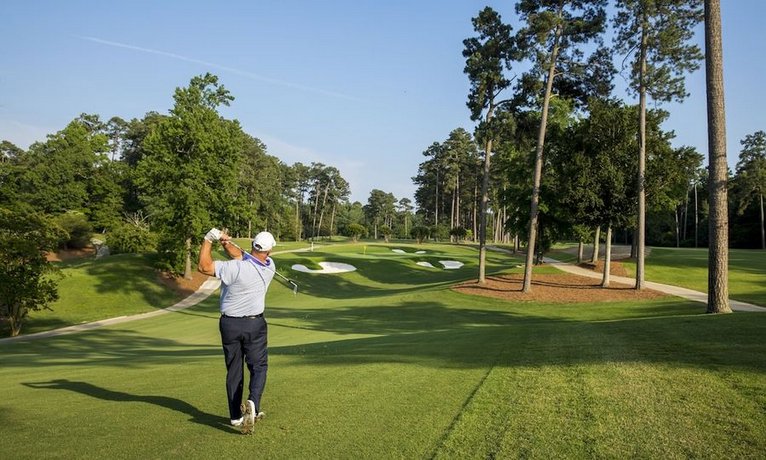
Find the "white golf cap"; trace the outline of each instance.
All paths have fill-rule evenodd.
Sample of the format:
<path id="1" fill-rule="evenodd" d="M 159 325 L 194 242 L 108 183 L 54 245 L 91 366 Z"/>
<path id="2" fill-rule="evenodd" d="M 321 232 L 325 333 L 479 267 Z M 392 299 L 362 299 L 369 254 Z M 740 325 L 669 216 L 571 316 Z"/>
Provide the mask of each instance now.
<path id="1" fill-rule="evenodd" d="M 265 231 L 257 234 L 254 239 L 252 244 L 253 248 L 258 252 L 264 252 L 269 251 L 276 245 L 276 241 L 271 233 Z"/>

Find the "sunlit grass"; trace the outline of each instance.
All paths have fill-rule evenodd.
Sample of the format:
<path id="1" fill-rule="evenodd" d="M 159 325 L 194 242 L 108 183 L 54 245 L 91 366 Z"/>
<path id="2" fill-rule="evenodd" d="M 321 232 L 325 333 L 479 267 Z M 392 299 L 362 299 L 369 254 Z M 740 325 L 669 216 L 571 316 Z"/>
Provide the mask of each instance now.
<path id="1" fill-rule="evenodd" d="M 5 390 L 1 413 L 6 435 L 0 449 L 0 458 L 79 458 L 96 456 L 124 458 L 234 458 L 256 455 L 266 458 L 758 458 L 766 449 L 766 345 L 763 340 L 766 314 L 702 315 L 697 304 L 670 298 L 646 302 L 579 304 L 510 303 L 451 292 L 453 282 L 475 277 L 475 250 L 453 245 L 362 244 L 275 255 L 281 270 L 301 283 L 298 296 L 276 283 L 268 296 L 270 371 L 262 408 L 267 414 L 252 436 L 243 436 L 228 425 L 216 295 L 188 310 L 55 338 L 0 343 L 0 386 Z M 300 260 L 335 260 L 356 265 L 357 271 L 340 275 L 300 274 L 288 268 Z M 429 269 L 415 265 L 415 250 L 427 250 L 432 257 L 465 261 L 465 271 Z M 488 253 L 491 272 L 504 271 L 521 260 L 499 253 Z"/>

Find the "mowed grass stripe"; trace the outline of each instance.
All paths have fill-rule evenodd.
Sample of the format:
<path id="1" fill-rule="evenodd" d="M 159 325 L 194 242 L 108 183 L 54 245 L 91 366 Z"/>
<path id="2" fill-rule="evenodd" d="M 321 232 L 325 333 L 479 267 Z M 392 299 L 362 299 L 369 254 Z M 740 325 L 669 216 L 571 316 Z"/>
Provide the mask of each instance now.
<path id="1" fill-rule="evenodd" d="M 726 348 L 719 348 L 712 362 L 703 363 L 706 357 L 694 356 L 695 350 L 677 349 L 671 354 L 659 339 L 666 335 L 678 337 L 678 321 L 671 318 L 669 326 L 638 328 L 629 334 L 627 328 L 592 324 L 563 325 L 540 335 L 541 329 L 534 329 L 538 346 L 531 350 L 521 347 L 510 353 L 508 365 L 495 367 L 436 454 L 435 458 L 630 458 L 755 458 L 766 446 L 766 395 L 766 385 L 763 374 L 717 363 Z M 747 367 L 764 363 L 757 353 L 746 353 L 739 361 Z M 635 341 L 635 332 L 651 336 L 645 343 Z M 707 330 L 707 318 L 701 317 L 695 325 Z M 526 354 L 537 356 L 538 365 L 529 365 Z M 726 327 L 718 333 L 724 336 L 735 329 Z M 539 352 L 544 349 L 546 357 L 541 360 Z M 743 326 L 746 318 L 736 322 Z"/>

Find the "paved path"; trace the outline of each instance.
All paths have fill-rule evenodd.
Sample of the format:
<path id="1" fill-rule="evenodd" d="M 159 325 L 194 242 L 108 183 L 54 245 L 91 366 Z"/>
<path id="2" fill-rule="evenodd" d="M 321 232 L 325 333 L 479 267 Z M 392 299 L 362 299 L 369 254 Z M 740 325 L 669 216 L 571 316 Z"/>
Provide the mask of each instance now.
<path id="1" fill-rule="evenodd" d="M 645 286 L 650 289 L 690 300 L 707 304 L 708 298 L 708 294 L 681 287 L 647 281 Z M 544 258 L 544 262 L 561 270 L 570 273 L 582 276 L 601 279 L 603 274 L 568 263 L 564 263 L 554 259 Z M 733 311 L 766 312 L 766 308 L 748 303 L 730 299 L 730 306 Z M 611 275 L 610 280 L 617 283 L 631 285 L 635 285 L 635 279 Z"/>
<path id="2" fill-rule="evenodd" d="M 75 325 L 43 332 L 0 339 L 0 343 L 17 340 L 38 339 L 68 334 L 134 320 L 143 319 L 165 314 L 194 306 L 208 297 L 217 290 L 220 284 L 220 280 L 210 276 L 201 286 L 196 292 L 170 307 L 145 313 L 127 316 L 122 316 L 98 321 Z"/>
<path id="3" fill-rule="evenodd" d="M 0 339 L 0 344 L 5 342 L 30 339 L 37 339 L 62 335 L 93 329 L 109 325 L 121 323 L 140 319 L 144 319 L 188 308 L 194 306 L 207 298 L 219 288 L 221 282 L 217 278 L 209 277 L 200 287 L 197 291 L 170 307 L 141 314 L 123 316 L 65 327 L 48 331 Z M 301 248 L 297 249 L 274 252 L 272 254 L 276 255 L 282 253 L 311 251 L 313 248 Z"/>

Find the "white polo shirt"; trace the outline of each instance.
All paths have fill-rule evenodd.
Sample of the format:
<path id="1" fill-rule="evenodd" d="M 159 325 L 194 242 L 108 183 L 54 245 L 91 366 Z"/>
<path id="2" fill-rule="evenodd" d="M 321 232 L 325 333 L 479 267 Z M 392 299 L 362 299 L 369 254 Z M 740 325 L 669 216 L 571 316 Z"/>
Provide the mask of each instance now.
<path id="1" fill-rule="evenodd" d="M 252 260 L 247 258 L 224 261 L 215 261 L 215 276 L 221 280 L 220 312 L 228 316 L 242 316 L 257 315 L 263 313 L 265 309 L 265 298 L 268 287 L 274 276 L 276 268 L 275 263 L 271 258 L 267 258 L 265 266 L 258 260 Z"/>

